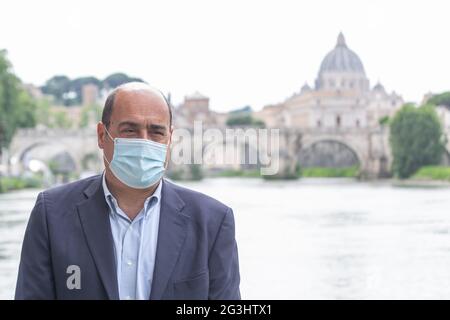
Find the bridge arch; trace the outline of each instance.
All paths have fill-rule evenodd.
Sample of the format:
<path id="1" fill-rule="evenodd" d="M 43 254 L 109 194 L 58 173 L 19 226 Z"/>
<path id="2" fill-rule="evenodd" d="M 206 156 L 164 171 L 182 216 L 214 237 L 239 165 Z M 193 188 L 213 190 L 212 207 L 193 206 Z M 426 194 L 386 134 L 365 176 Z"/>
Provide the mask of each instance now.
<path id="1" fill-rule="evenodd" d="M 222 141 L 207 143 L 202 146 L 202 156 L 205 166 L 213 169 L 216 167 L 222 168 L 227 167 L 237 169 L 249 170 L 250 169 L 258 169 L 260 165 L 259 159 L 258 148 L 257 144 L 252 143 L 248 141 L 229 139 L 226 138 Z"/>
<path id="2" fill-rule="evenodd" d="M 64 168 L 65 171 L 76 171 L 78 168 L 77 163 L 78 158 L 71 148 L 62 143 L 48 140 L 41 140 L 39 141 L 35 141 L 16 151 L 13 157 L 15 159 L 16 165 L 19 165 L 25 168 L 30 160 L 40 160 L 49 166 L 56 163 L 60 168 Z"/>
<path id="3" fill-rule="evenodd" d="M 13 174 L 21 174 L 27 167 L 27 161 L 32 158 L 40 161 L 48 166 L 51 159 L 55 157 L 54 161 L 64 164 L 65 171 L 70 170 L 76 173 L 84 172 L 86 166 L 90 168 L 101 167 L 101 152 L 98 148 L 96 132 L 92 130 L 72 129 L 64 130 L 43 128 L 37 128 L 33 129 L 20 129 L 14 136 L 9 148 L 10 169 Z M 94 159 L 96 153 L 98 160 Z"/>
<path id="4" fill-rule="evenodd" d="M 332 168 L 355 167 L 360 167 L 364 166 L 363 157 L 358 150 L 358 149 L 346 142 L 331 138 L 325 138 L 323 139 L 319 139 L 308 142 L 302 147 L 298 154 L 297 160 L 301 167 L 328 167 Z"/>

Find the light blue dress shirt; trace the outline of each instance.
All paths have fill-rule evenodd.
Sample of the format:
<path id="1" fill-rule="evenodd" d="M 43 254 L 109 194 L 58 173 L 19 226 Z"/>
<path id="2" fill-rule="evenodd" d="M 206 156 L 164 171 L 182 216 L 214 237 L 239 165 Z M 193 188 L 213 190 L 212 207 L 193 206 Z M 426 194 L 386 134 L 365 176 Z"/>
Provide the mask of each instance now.
<path id="1" fill-rule="evenodd" d="M 153 195 L 146 199 L 143 208 L 132 221 L 119 207 L 117 201 L 110 192 L 106 183 L 105 174 L 103 174 L 103 188 L 106 201 L 109 207 L 109 216 L 114 244 L 119 295 L 120 299 L 131 300 L 135 299 L 146 300 L 150 297 L 156 254 L 159 224 L 162 181 L 160 181 L 158 186 Z"/>

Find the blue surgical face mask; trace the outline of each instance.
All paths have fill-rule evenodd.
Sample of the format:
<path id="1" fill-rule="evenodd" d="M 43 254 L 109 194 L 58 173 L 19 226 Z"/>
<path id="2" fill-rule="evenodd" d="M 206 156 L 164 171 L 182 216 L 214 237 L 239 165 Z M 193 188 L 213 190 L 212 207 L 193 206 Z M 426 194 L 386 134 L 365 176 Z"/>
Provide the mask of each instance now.
<path id="1" fill-rule="evenodd" d="M 137 189 L 146 189 L 158 182 L 163 177 L 165 170 L 165 164 L 167 149 L 167 145 L 151 141 L 146 139 L 122 138 L 112 138 L 105 126 L 106 133 L 114 142 L 114 152 L 112 161 L 110 162 L 105 158 L 111 171 L 117 179 L 129 187 Z"/>

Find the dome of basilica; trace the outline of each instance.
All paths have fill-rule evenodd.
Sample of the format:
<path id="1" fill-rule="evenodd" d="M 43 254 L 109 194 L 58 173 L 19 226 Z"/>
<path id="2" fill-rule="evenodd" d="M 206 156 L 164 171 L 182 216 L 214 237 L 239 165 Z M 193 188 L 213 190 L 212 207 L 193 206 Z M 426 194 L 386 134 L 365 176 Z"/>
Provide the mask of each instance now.
<path id="1" fill-rule="evenodd" d="M 335 48 L 330 52 L 326 55 L 321 64 L 319 73 L 319 77 L 325 73 L 345 73 L 350 72 L 365 75 L 364 67 L 361 60 L 357 54 L 348 48 L 344 37 L 341 32 L 338 37 L 337 43 Z"/>

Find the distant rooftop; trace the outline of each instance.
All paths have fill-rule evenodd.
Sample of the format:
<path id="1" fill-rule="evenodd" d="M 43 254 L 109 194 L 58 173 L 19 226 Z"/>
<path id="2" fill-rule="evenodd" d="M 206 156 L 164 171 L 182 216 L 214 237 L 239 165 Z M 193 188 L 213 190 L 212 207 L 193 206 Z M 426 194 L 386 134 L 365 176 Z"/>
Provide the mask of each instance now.
<path id="1" fill-rule="evenodd" d="M 202 99 L 209 99 L 208 97 L 202 94 L 198 91 L 195 91 L 195 92 L 189 95 L 187 95 L 186 94 L 185 99 L 197 100 Z"/>

